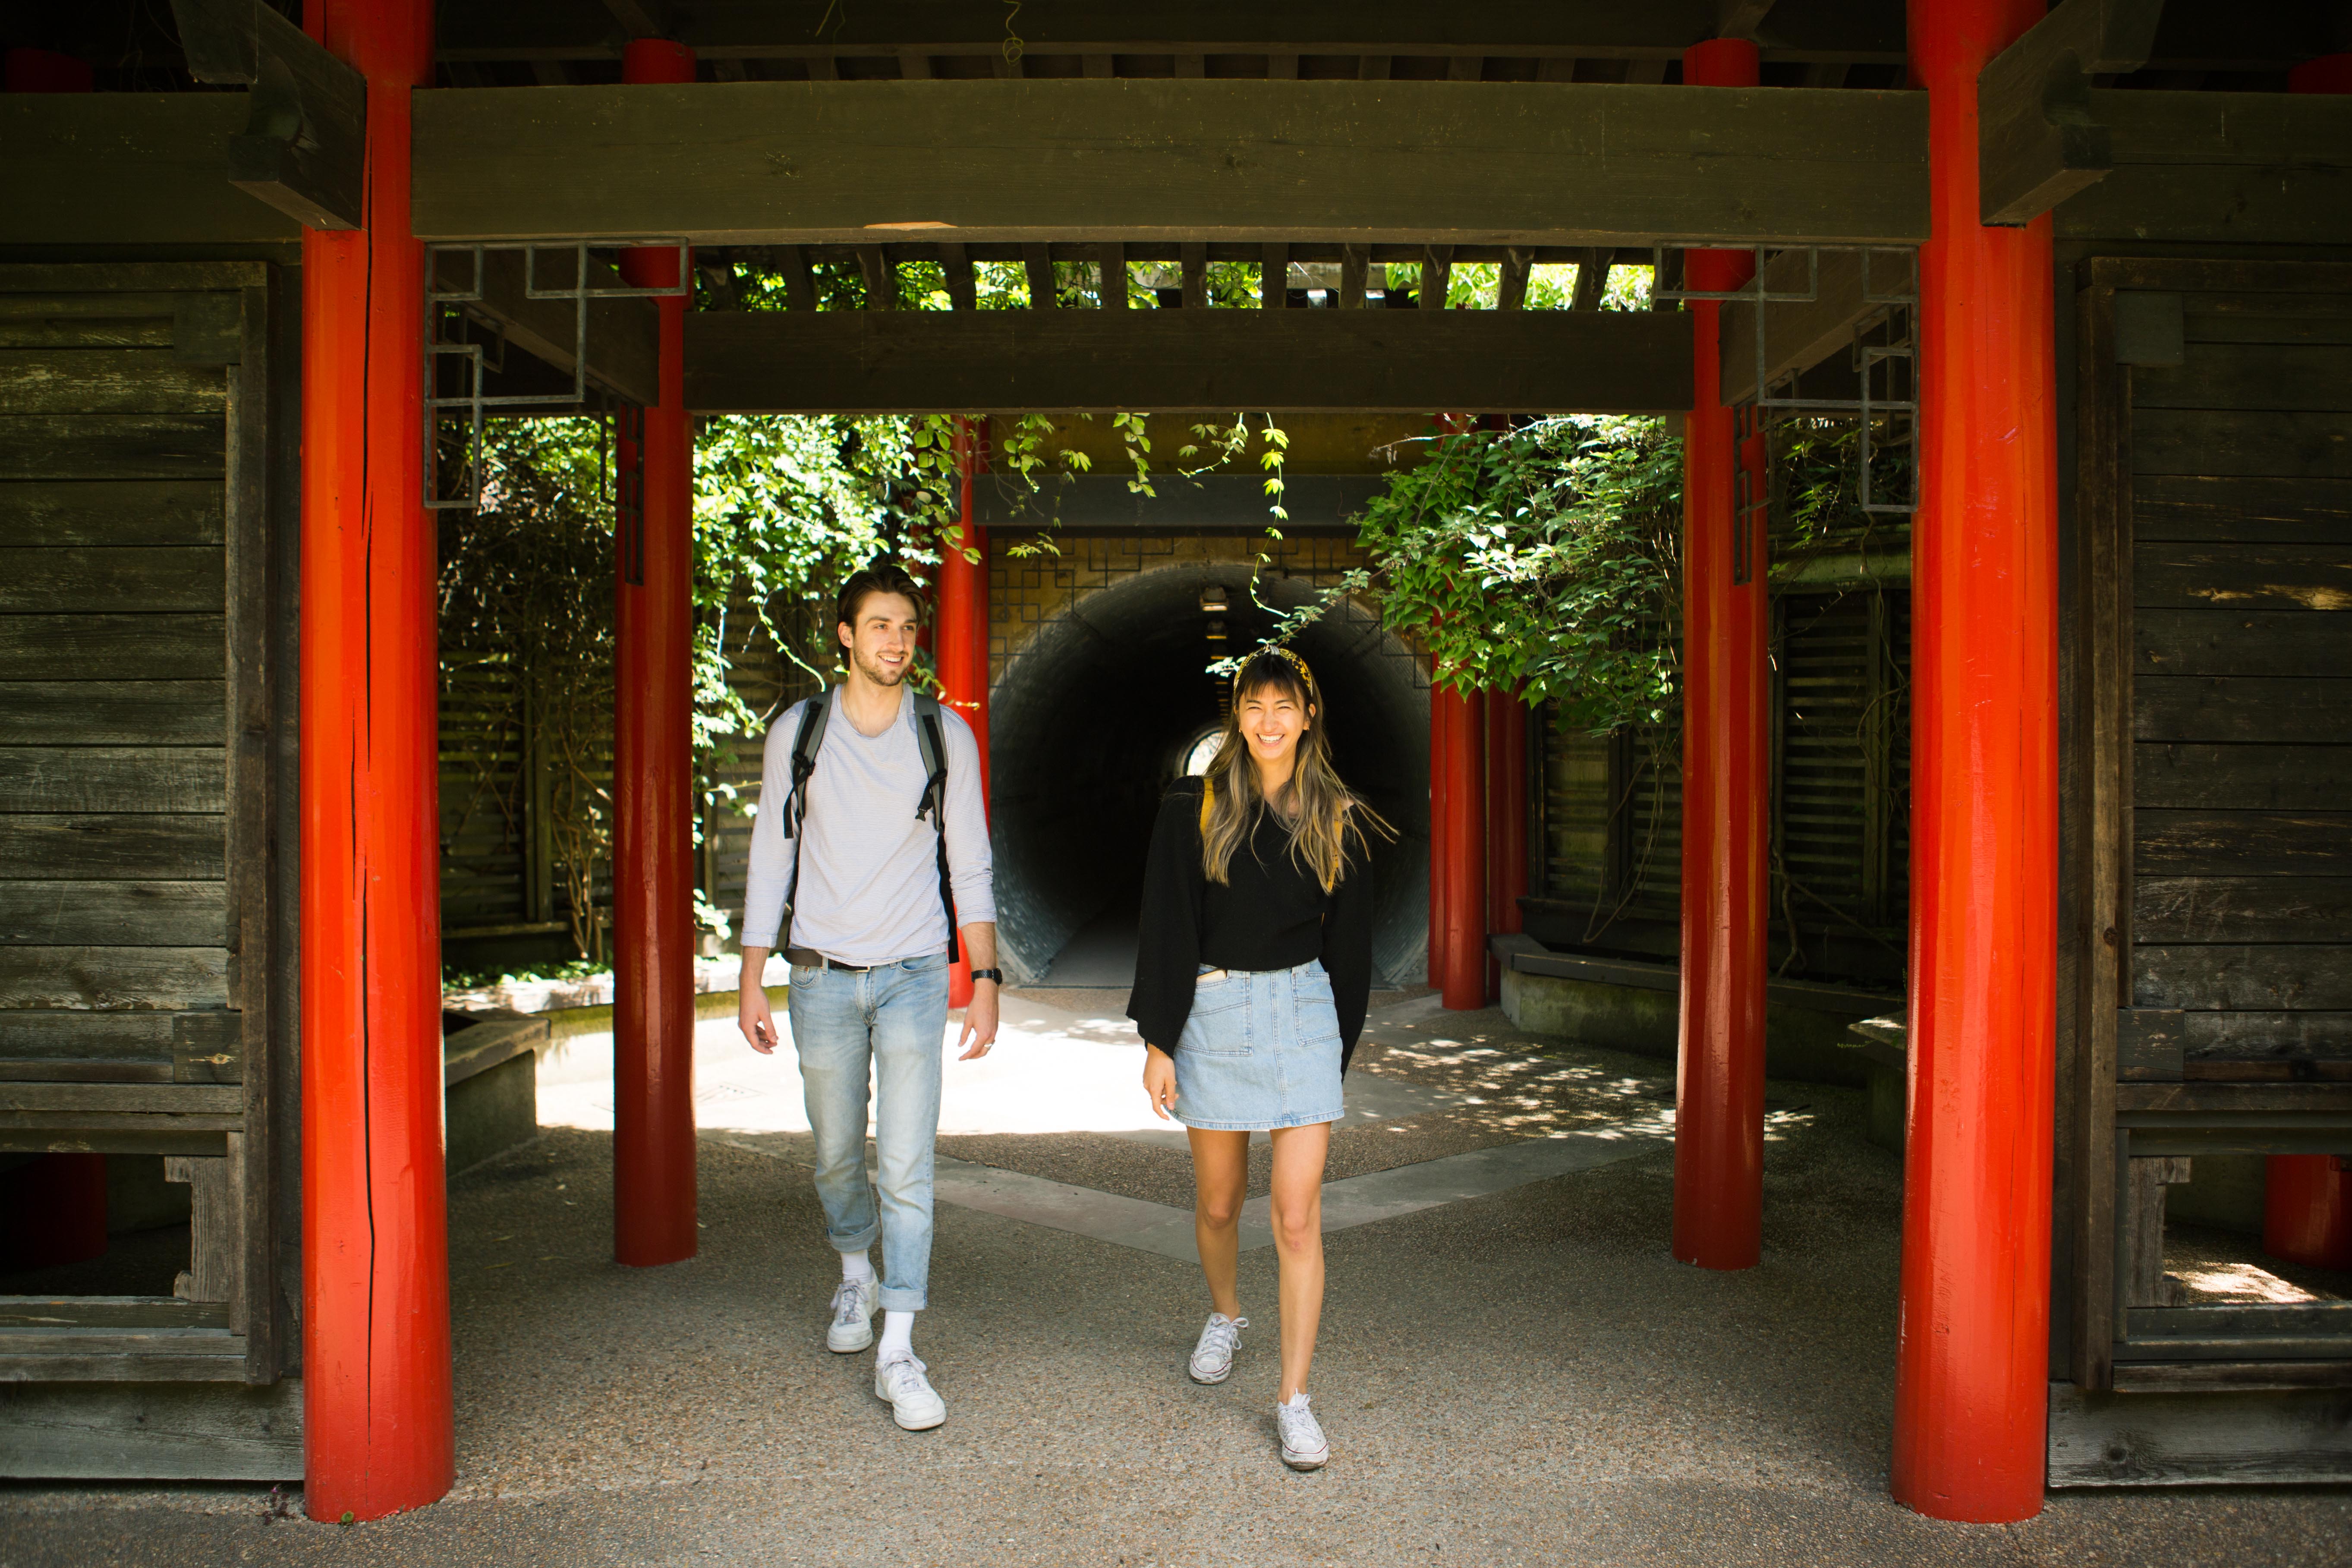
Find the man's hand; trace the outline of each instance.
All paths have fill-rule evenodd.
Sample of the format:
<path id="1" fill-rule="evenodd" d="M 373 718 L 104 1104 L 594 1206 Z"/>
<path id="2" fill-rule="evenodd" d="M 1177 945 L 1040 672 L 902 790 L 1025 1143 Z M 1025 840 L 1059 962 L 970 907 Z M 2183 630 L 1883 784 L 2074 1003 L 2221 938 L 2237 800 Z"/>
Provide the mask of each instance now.
<path id="1" fill-rule="evenodd" d="M 973 982 L 972 997 L 965 1011 L 959 1044 L 964 1047 L 958 1060 L 971 1060 L 985 1055 L 993 1044 L 999 1026 L 999 995 L 996 983 L 988 979 Z"/>
<path id="2" fill-rule="evenodd" d="M 1155 1046 L 1147 1045 L 1147 1058 L 1143 1074 L 1143 1084 L 1155 1113 L 1162 1120 L 1171 1120 L 1170 1110 L 1178 1099 L 1172 1058 L 1168 1052 Z"/>
<path id="3" fill-rule="evenodd" d="M 971 998 L 965 1012 L 959 1045 L 963 1047 L 958 1060 L 971 1060 L 986 1055 L 999 1032 L 999 985 L 991 980 L 974 980 Z M 994 922 L 973 922 L 961 927 L 962 952 L 971 969 L 994 969 L 998 961 Z"/>
<path id="4" fill-rule="evenodd" d="M 770 949 L 747 947 L 742 952 L 742 965 L 739 991 L 739 1027 L 754 1050 L 761 1054 L 772 1054 L 780 1037 L 761 978 Z"/>

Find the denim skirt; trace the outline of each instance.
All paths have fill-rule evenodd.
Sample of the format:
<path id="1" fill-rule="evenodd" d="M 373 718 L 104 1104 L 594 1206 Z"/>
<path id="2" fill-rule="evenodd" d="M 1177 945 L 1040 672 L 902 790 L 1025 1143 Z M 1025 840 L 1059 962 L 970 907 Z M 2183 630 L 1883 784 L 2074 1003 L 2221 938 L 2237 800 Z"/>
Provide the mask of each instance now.
<path id="1" fill-rule="evenodd" d="M 1220 979 L 1201 979 L 1173 1057 L 1177 1090 L 1174 1116 L 1187 1126 L 1207 1130 L 1257 1131 L 1335 1121 L 1342 1117 L 1341 1043 L 1330 981 L 1318 960 L 1284 971 L 1226 971 Z"/>

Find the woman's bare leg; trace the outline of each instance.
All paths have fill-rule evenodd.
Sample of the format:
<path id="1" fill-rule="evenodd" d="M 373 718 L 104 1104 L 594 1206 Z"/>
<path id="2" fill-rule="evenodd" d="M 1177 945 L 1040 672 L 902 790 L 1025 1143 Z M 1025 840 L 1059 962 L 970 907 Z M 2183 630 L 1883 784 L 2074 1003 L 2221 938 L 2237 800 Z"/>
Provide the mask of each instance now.
<path id="1" fill-rule="evenodd" d="M 1278 1255 L 1282 1377 L 1278 1402 L 1285 1403 L 1305 1389 L 1318 1330 L 1326 1279 L 1320 1221 L 1320 1198 L 1330 1133 L 1328 1122 L 1273 1131 L 1272 1226 Z"/>
<path id="2" fill-rule="evenodd" d="M 1237 1292 L 1238 1220 L 1245 1194 L 1248 1132 L 1188 1128 L 1196 1177 L 1195 1238 L 1214 1310 L 1233 1319 L 1241 1316 Z"/>

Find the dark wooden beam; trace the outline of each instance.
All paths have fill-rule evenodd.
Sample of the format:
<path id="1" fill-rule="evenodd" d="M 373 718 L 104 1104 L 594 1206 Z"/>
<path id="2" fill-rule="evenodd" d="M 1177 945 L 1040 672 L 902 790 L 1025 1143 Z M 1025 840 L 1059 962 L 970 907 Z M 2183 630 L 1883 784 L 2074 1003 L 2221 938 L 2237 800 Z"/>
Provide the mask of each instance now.
<path id="1" fill-rule="evenodd" d="M 1599 310 L 1604 295 L 1610 266 L 1610 250 L 1604 247 L 1591 247 L 1583 251 L 1577 264 L 1578 269 L 1571 297 L 1571 309 L 1580 310 Z"/>
<path id="2" fill-rule="evenodd" d="M 804 248 L 797 246 L 785 246 L 778 249 L 778 262 L 785 285 L 787 307 L 795 311 L 815 311 L 818 307 L 811 266 Z"/>
<path id="3" fill-rule="evenodd" d="M 1526 311 L 1067 311 L 688 313 L 685 367 L 688 405 L 700 414 L 1128 409 L 1160 411 L 1194 409 L 1654 413 L 1686 409 L 1692 390 L 1690 317 L 1685 313 Z"/>
<path id="4" fill-rule="evenodd" d="M 1420 277 L 1416 285 L 1416 305 L 1423 310 L 1443 310 L 1446 308 L 1452 261 L 1452 247 L 1447 246 L 1424 246 Z"/>
<path id="5" fill-rule="evenodd" d="M 898 309 L 898 300 L 896 273 L 884 248 L 877 245 L 859 247 L 857 253 L 865 290 L 866 307 L 870 310 L 888 310 Z"/>
<path id="6" fill-rule="evenodd" d="M 1207 248 L 1205 244 L 1188 242 L 1181 246 L 1180 264 L 1182 307 L 1190 309 L 1206 308 L 1208 304 L 1206 278 Z"/>
<path id="7" fill-rule="evenodd" d="M 2089 94 L 2091 117 L 2110 131 L 2113 173 L 2061 205 L 2053 216 L 2059 238 L 2352 246 L 2352 95 L 2094 89 Z"/>
<path id="8" fill-rule="evenodd" d="M 1341 284 L 1339 305 L 1342 309 L 1359 309 L 1364 307 L 1369 267 L 1369 253 L 1367 247 L 1359 246 L 1343 247 L 1341 264 Z"/>
<path id="9" fill-rule="evenodd" d="M 247 124 L 245 95 L 224 93 L 129 94 L 7 94 L 0 101 L 0 243 L 12 246 L 237 245 L 299 242 L 298 220 L 229 184 L 228 144 Z"/>
<path id="10" fill-rule="evenodd" d="M 1313 233 L 1347 243 L 1636 244 L 1664 237 L 1697 242 L 1917 242 L 1927 231 L 1925 95 L 1783 88 L 1714 89 L 1698 101 L 1676 89 L 1596 84 L 1483 83 L 1475 93 L 1444 83 L 1065 79 L 1001 83 L 876 81 L 421 90 L 415 94 L 415 226 L 426 238 L 664 237 L 698 243 L 865 242 L 876 225 L 948 224 L 965 243 L 1195 239 L 1265 243 Z"/>
<path id="11" fill-rule="evenodd" d="M 1756 39 L 1768 15 L 1773 10 L 1774 0 L 1718 0 L 1717 36 L 1725 38 Z"/>
<path id="12" fill-rule="evenodd" d="M 1260 276 L 1261 308 L 1268 310 L 1282 310 L 1287 307 L 1289 254 L 1287 246 L 1276 243 L 1265 246 L 1262 250 Z"/>
<path id="13" fill-rule="evenodd" d="M 200 82 L 247 85 L 247 121 L 242 132 L 228 138 L 228 182 L 304 226 L 331 231 L 361 227 L 362 216 L 366 94 L 365 79 L 278 12 L 256 0 L 173 0 L 190 72 Z"/>
<path id="14" fill-rule="evenodd" d="M 2021 226 L 2108 174 L 2114 165 L 2108 128 L 2091 115 L 2091 78 L 2133 71 L 2147 62 L 2163 0 L 2065 0 L 1982 69 L 1979 81 L 1980 216 L 1987 225 Z"/>
<path id="15" fill-rule="evenodd" d="M 1498 271 L 1497 309 L 1518 310 L 1524 308 L 1530 279 L 1533 254 L 1531 250 L 1514 247 L 1507 251 Z"/>
<path id="16" fill-rule="evenodd" d="M 1121 310 L 1129 308 L 1129 302 L 1128 296 L 1129 279 L 1124 247 L 1112 241 L 1099 247 L 1100 303 L 1106 309 Z"/>
<path id="17" fill-rule="evenodd" d="M 976 310 L 976 279 L 972 264 L 963 246 L 950 243 L 940 246 L 940 259 L 951 308 L 958 310 Z"/>
<path id="18" fill-rule="evenodd" d="M 1718 34 L 1726 12 L 1721 0 L 1498 0 L 1473 6 L 1433 6 L 1422 0 L 1189 0 L 1182 5 L 1114 5 L 1097 0 L 1023 0 L 1015 25 L 1029 55 L 1400 55 L 1427 58 L 1510 54 L 1676 57 L 1685 47 Z M 918 47 L 936 56 L 1001 54 L 1004 37 L 1003 7 L 955 0 L 901 0 L 890 5 L 841 5 L 835 0 L 696 0 L 669 17 L 676 37 L 702 54 L 722 49 L 787 58 L 828 49 L 849 55 L 886 55 Z M 538 48 L 583 57 L 615 54 L 613 18 L 599 0 L 503 0 L 499 5 L 444 5 L 436 41 L 442 58 L 511 58 Z M 1900 5 L 1805 4 L 1786 0 L 1769 21 L 1775 53 L 1833 53 L 1885 63 L 1901 59 L 1905 47 L 1904 12 Z"/>
<path id="19" fill-rule="evenodd" d="M 667 6 L 658 0 L 602 0 L 611 21 L 617 22 L 631 38 L 665 36 L 667 29 Z"/>
<path id="20" fill-rule="evenodd" d="M 473 292 L 478 287 L 481 298 L 463 307 L 502 332 L 506 341 L 569 377 L 577 360 L 578 323 L 572 300 L 531 298 L 520 251 L 484 251 L 478 280 L 470 253 L 444 251 L 432 256 L 434 289 L 446 293 Z M 659 402 L 657 308 L 649 298 L 618 298 L 590 301 L 587 321 L 588 375 L 631 401 L 648 405 Z M 571 284 L 572 267 L 569 254 L 541 254 L 530 279 L 541 291 Z M 619 276 L 602 262 L 591 262 L 591 287 L 615 289 L 625 286 Z"/>
<path id="21" fill-rule="evenodd" d="M 1050 310 L 1058 308 L 1058 289 L 1048 243 L 1034 243 L 1023 246 L 1023 258 L 1030 297 L 1030 308 L 1034 310 Z"/>

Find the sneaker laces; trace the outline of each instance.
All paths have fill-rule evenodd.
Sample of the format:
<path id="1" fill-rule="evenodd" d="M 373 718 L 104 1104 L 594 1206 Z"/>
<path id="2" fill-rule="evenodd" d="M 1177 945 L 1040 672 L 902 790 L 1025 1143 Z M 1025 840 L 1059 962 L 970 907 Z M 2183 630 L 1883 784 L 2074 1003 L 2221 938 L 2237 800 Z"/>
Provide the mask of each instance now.
<path id="1" fill-rule="evenodd" d="M 1286 1443 L 1296 1449 L 1311 1449 L 1322 1441 L 1319 1424 L 1313 1415 L 1307 1395 L 1303 1391 L 1289 1402 L 1277 1404 L 1277 1414 Z"/>
<path id="2" fill-rule="evenodd" d="M 833 1298 L 831 1310 L 836 1321 L 845 1321 L 854 1315 L 865 1282 L 845 1278 L 838 1285 Z"/>
<path id="3" fill-rule="evenodd" d="M 923 1375 L 928 1366 L 910 1352 L 894 1355 L 880 1363 L 880 1371 L 894 1395 L 910 1394 L 927 1385 Z"/>
<path id="4" fill-rule="evenodd" d="M 1195 1351 L 1195 1356 L 1213 1352 L 1229 1357 L 1237 1346 L 1239 1331 L 1249 1326 L 1246 1318 L 1223 1318 L 1218 1314 L 1212 1314 Z"/>

